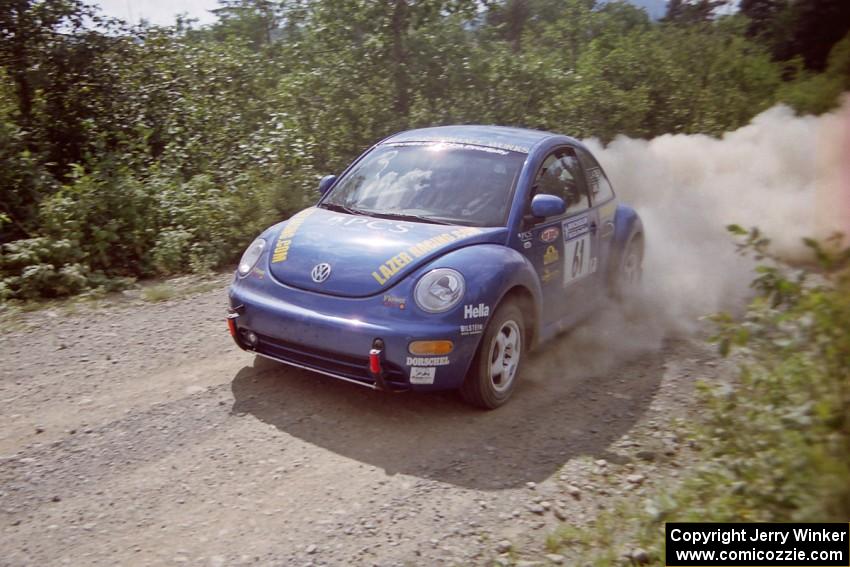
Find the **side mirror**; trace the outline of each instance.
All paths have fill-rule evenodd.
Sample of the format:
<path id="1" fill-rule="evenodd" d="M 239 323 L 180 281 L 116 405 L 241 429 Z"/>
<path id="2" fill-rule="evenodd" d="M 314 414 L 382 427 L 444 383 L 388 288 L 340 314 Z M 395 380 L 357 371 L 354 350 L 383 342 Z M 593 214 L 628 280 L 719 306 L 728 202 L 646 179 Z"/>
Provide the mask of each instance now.
<path id="1" fill-rule="evenodd" d="M 537 218 L 544 218 L 562 215 L 566 210 L 566 204 L 563 199 L 554 195 L 544 194 L 538 194 L 533 197 L 531 204 L 531 214 Z"/>
<path id="2" fill-rule="evenodd" d="M 324 195 L 329 189 L 337 179 L 337 175 L 327 175 L 322 178 L 318 186 L 318 191 L 320 195 Z"/>

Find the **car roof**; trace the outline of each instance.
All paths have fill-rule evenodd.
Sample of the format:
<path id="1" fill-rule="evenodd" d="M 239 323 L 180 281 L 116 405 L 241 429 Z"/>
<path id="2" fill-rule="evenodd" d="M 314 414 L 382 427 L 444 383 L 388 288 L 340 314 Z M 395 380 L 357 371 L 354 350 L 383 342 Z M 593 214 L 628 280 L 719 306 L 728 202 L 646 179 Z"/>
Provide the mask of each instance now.
<path id="1" fill-rule="evenodd" d="M 499 126 L 475 125 L 452 125 L 415 129 L 395 134 L 386 139 L 381 143 L 416 142 L 439 142 L 468 144 L 495 148 L 525 153 L 529 153 L 533 146 L 546 138 L 566 138 L 573 143 L 575 140 L 549 132 L 522 128 Z"/>

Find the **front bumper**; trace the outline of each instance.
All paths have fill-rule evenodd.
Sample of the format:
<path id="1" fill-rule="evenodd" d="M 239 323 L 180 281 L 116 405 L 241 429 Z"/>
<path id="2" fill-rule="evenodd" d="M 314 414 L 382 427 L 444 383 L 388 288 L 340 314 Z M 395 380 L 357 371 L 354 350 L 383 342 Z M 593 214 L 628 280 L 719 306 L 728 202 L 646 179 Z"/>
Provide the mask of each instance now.
<path id="1" fill-rule="evenodd" d="M 385 294 L 364 298 L 344 298 L 318 294 L 286 286 L 268 277 L 261 279 L 251 276 L 235 279 L 230 289 L 232 331 L 235 340 L 241 348 L 280 362 L 372 388 L 383 386 L 391 390 L 431 391 L 457 388 L 461 386 L 481 336 L 461 334 L 462 314 L 458 312 L 436 315 L 421 312 L 409 298 L 411 294 L 403 282 Z M 451 340 L 455 346 L 448 355 L 423 356 L 409 354 L 409 343 L 416 340 Z M 378 340 L 381 347 L 381 378 L 370 371 L 369 355 Z"/>

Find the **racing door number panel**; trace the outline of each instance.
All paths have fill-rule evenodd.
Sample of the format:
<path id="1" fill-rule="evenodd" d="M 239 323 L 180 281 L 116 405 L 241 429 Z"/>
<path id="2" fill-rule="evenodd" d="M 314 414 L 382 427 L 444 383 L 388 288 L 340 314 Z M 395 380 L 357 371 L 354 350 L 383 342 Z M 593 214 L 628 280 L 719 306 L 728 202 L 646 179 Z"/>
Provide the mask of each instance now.
<path id="1" fill-rule="evenodd" d="M 564 276 L 563 283 L 565 287 L 577 280 L 595 271 L 595 258 L 592 253 L 591 246 L 591 241 L 588 216 L 587 215 L 564 221 L 563 226 L 563 232 L 565 240 L 564 251 Z"/>

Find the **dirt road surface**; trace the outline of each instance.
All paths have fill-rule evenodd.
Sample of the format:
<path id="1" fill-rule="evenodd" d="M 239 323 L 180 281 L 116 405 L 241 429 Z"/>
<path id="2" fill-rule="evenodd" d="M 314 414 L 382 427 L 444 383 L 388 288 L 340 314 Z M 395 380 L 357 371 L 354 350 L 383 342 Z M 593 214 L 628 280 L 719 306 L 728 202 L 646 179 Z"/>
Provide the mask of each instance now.
<path id="1" fill-rule="evenodd" d="M 544 535 L 561 521 L 582 525 L 621 494 L 639 494 L 676 473 L 682 442 L 663 428 L 670 418 L 687 413 L 694 380 L 718 372 L 710 350 L 699 339 L 669 341 L 659 350 L 634 356 L 599 374 L 571 369 L 570 361 L 586 352 L 588 345 L 565 335 L 531 356 L 512 402 L 497 411 L 485 412 L 466 407 L 453 395 L 383 394 L 260 359 L 236 349 L 224 325 L 226 279 L 216 289 L 154 304 L 128 298 L 69 313 L 52 308 L 24 315 L 24 325 L 1 334 L 0 415 L 0 565 L 435 565 L 508 563 L 543 554 Z"/>

